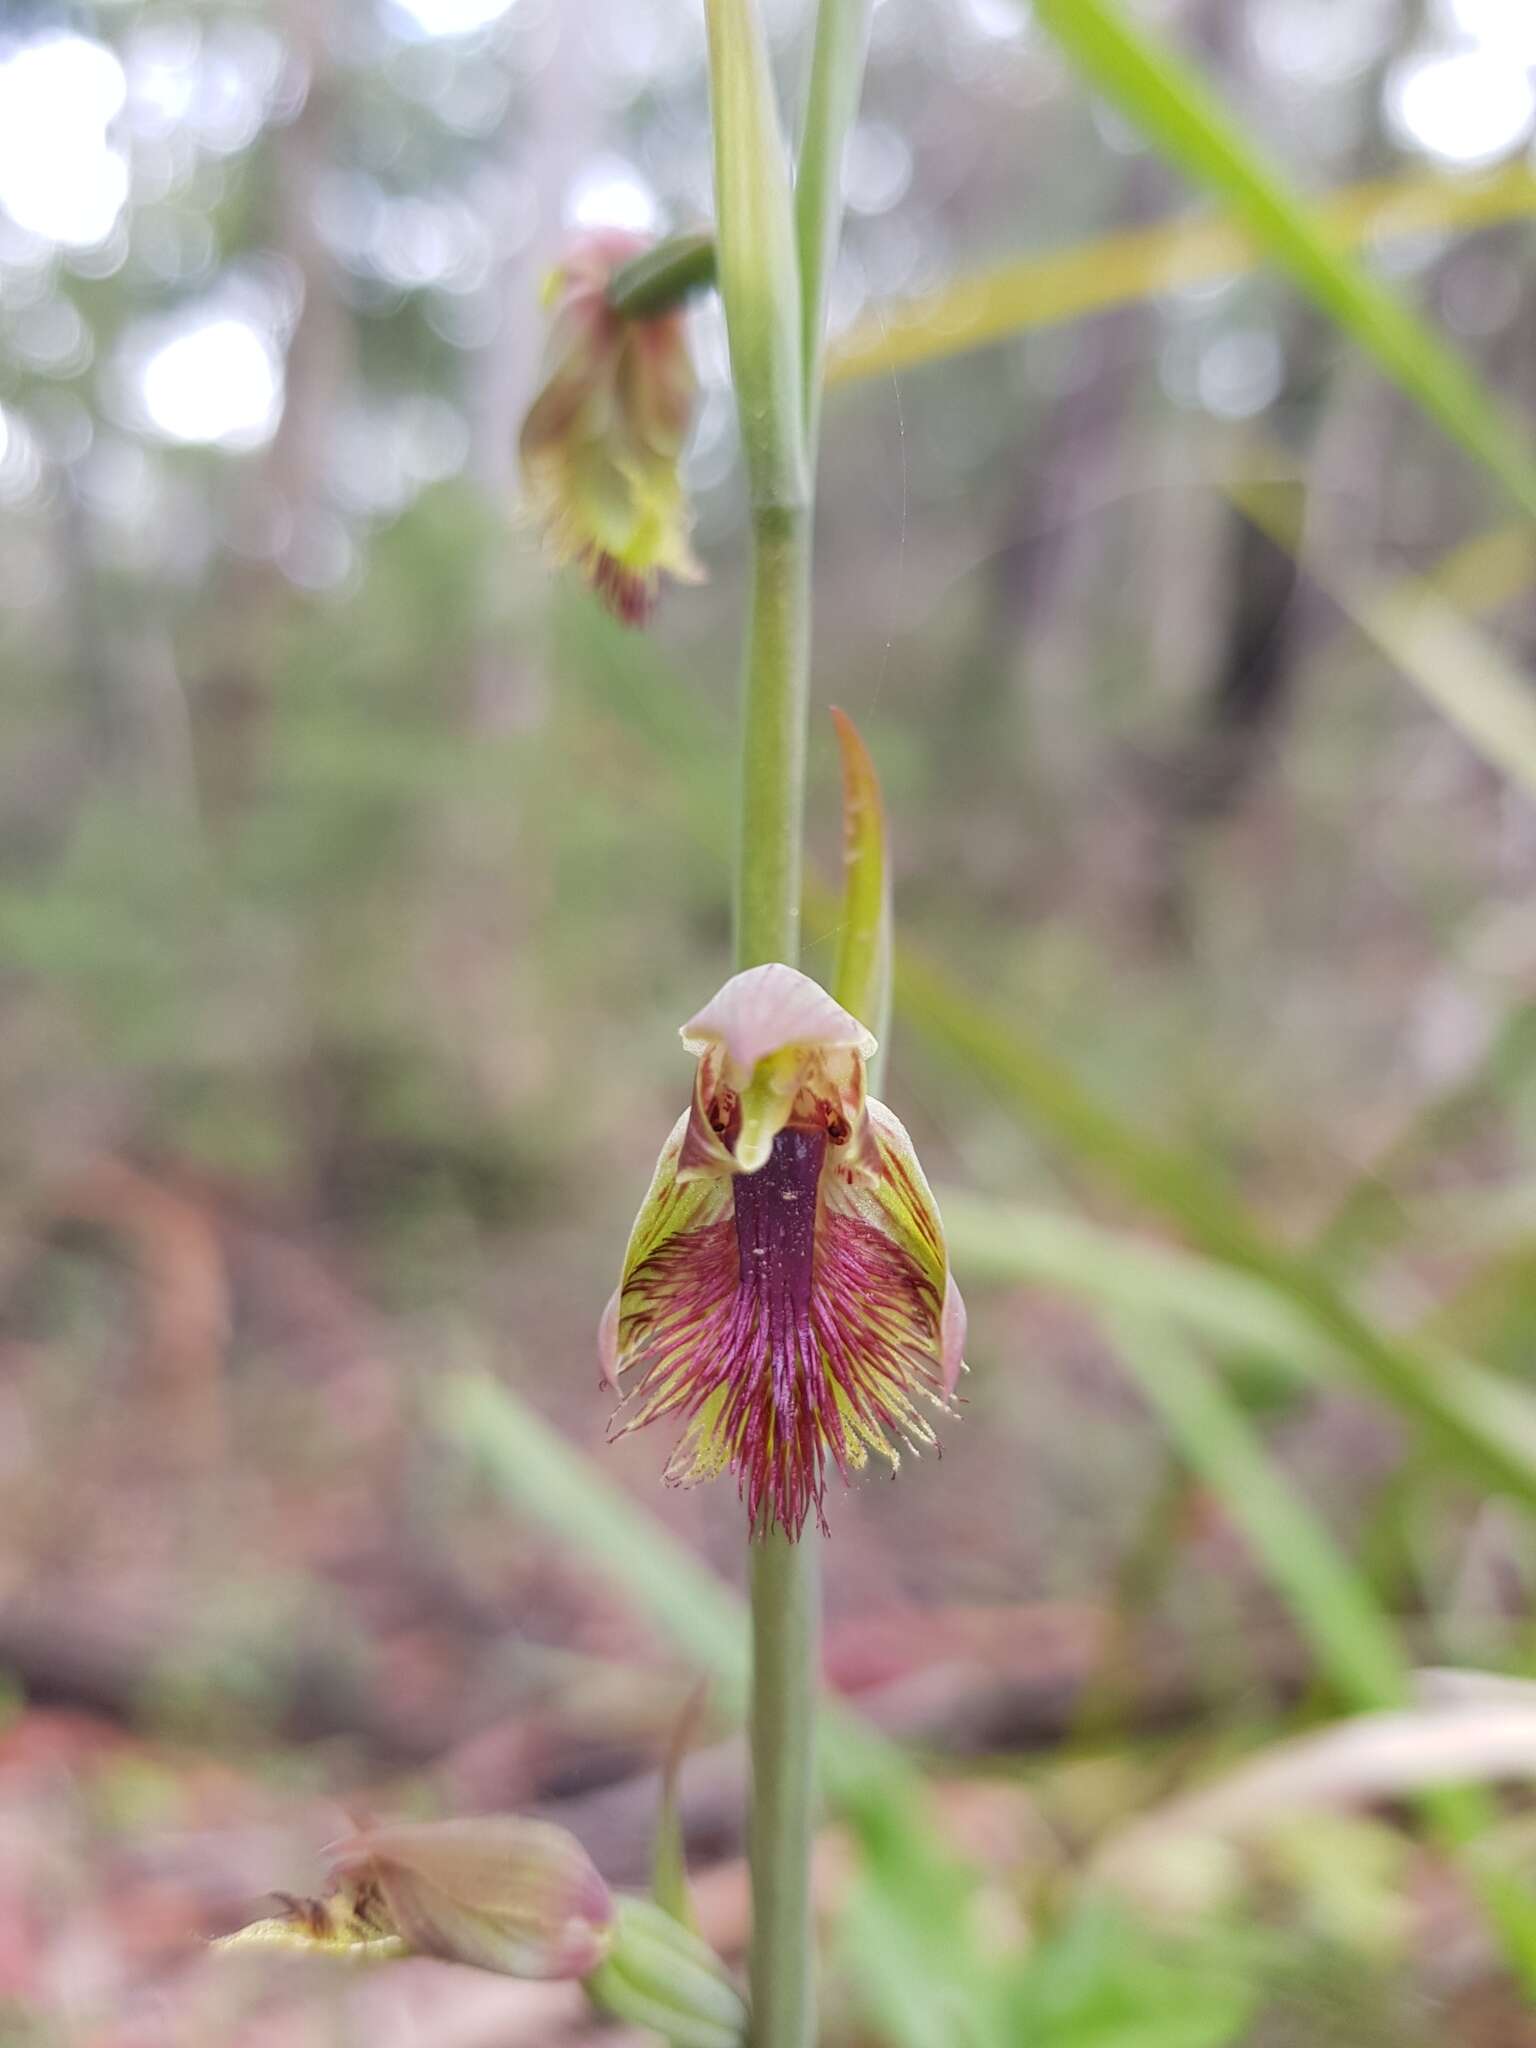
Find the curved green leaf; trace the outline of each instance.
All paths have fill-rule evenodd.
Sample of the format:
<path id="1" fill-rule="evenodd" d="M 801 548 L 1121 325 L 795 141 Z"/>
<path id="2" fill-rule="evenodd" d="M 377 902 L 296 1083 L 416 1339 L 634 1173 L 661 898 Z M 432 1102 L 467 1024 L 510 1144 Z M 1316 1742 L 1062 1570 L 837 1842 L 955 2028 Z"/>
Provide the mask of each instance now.
<path id="1" fill-rule="evenodd" d="M 1339 247 L 1314 210 L 1246 137 L 1200 75 L 1154 33 L 1134 23 L 1114 0 L 1036 0 L 1036 17 L 1066 51 L 1082 77 L 1149 137 L 1165 157 L 1220 198 L 1270 257 L 1287 270 L 1300 288 L 1532 514 L 1536 514 L 1536 463 L 1523 428 L 1507 416 L 1462 357 L 1429 329 L 1403 301 Z"/>
<path id="2" fill-rule="evenodd" d="M 826 382 L 835 385 L 879 376 L 993 345 L 1021 333 L 1071 321 L 1172 290 L 1252 270 L 1265 260 L 1268 248 L 1261 237 L 1230 219 L 1198 217 L 1112 233 L 1077 245 L 998 262 L 905 303 L 879 307 L 858 320 L 830 351 Z M 1339 253 L 1366 241 L 1436 231 L 1464 231 L 1536 214 L 1536 174 L 1522 162 L 1483 179 L 1414 175 L 1365 182 L 1329 193 L 1314 204 L 1316 228 Z"/>

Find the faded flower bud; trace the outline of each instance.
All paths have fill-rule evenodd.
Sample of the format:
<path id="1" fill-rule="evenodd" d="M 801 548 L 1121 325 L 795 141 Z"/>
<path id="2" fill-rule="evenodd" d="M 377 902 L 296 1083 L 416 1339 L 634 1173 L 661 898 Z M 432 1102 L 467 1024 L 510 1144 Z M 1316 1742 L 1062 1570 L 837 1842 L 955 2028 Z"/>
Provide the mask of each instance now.
<path id="1" fill-rule="evenodd" d="M 601 1964 L 611 1944 L 614 1906 L 606 1885 L 578 1840 L 558 1826 L 507 1816 L 489 1816 L 422 1823 L 401 1823 L 371 1828 L 340 1844 L 332 1854 L 336 1876 L 356 1886 L 372 1886 L 381 1904 L 381 1915 L 410 1952 L 530 1979 L 581 1978 Z"/>
<path id="2" fill-rule="evenodd" d="M 614 274 L 650 246 L 646 238 L 607 228 L 576 239 L 545 288 L 550 324 L 540 388 L 521 428 L 519 452 L 528 499 L 557 560 L 576 564 L 611 611 L 627 624 L 645 624 L 654 608 L 662 572 L 692 583 L 703 576 L 689 544 L 691 513 L 678 470 L 696 399 L 696 379 L 686 344 L 683 315 L 677 307 L 644 318 L 619 313 L 607 300 Z"/>
<path id="3" fill-rule="evenodd" d="M 747 2037 L 748 2011 L 723 1962 L 708 1944 L 651 1899 L 624 1896 L 618 1902 L 611 1949 L 605 1961 L 586 1979 L 587 1994 L 600 2012 L 661 2035 L 674 2048 L 740 2048 Z"/>

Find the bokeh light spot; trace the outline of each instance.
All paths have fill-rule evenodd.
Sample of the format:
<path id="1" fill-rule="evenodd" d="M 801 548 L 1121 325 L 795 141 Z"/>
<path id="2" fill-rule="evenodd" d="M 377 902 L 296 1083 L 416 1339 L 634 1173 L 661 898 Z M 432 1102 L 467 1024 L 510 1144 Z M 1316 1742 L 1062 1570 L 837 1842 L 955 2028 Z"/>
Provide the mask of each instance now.
<path id="1" fill-rule="evenodd" d="M 1493 164 L 1512 153 L 1528 138 L 1536 121 L 1536 86 L 1529 72 L 1489 46 L 1469 45 L 1412 54 L 1395 66 L 1385 86 L 1387 120 L 1403 142 L 1447 162 L 1469 168 Z"/>
<path id="2" fill-rule="evenodd" d="M 281 414 L 283 385 L 281 364 L 270 339 L 247 321 L 224 315 L 209 319 L 172 337 L 148 355 L 140 371 L 140 396 L 151 424 L 164 438 L 188 444 L 215 444 L 235 448 L 252 448 L 271 438 Z"/>
<path id="3" fill-rule="evenodd" d="M 594 160 L 572 184 L 564 209 L 567 225 L 583 227 L 617 227 L 643 233 L 654 230 L 659 220 L 655 194 L 635 169 L 619 157 L 605 156 Z"/>
<path id="4" fill-rule="evenodd" d="M 513 0 L 394 0 L 395 11 L 409 29 L 421 36 L 431 38 L 469 35 L 489 26 L 508 11 Z"/>
<path id="5" fill-rule="evenodd" d="M 108 128 L 125 103 L 126 83 L 122 66 L 106 46 L 79 35 L 56 35 L 24 43 L 0 64 L 0 203 L 18 226 L 61 247 L 91 247 L 109 237 L 128 196 L 129 174 L 125 157 L 108 142 Z"/>
<path id="6" fill-rule="evenodd" d="M 1279 394 L 1284 374 L 1284 356 L 1277 336 L 1268 329 L 1249 327 L 1228 330 L 1210 340 L 1200 354 L 1195 379 L 1198 398 L 1207 410 L 1223 419 L 1248 419 L 1263 411 Z"/>
<path id="7" fill-rule="evenodd" d="M 871 215 L 887 211 L 904 197 L 912 180 L 913 166 L 912 149 L 899 131 L 883 121 L 859 122 L 849 138 L 843 164 L 843 189 L 847 203 L 855 212 Z"/>

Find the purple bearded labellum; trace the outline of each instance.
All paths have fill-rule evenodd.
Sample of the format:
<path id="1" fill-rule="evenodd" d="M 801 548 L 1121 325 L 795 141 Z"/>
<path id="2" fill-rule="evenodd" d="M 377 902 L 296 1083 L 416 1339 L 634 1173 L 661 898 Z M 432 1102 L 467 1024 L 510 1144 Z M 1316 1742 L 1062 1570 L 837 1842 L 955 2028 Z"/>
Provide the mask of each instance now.
<path id="1" fill-rule="evenodd" d="M 734 1472 L 754 1530 L 778 1526 L 797 1537 L 811 1514 L 825 1531 L 824 1496 L 829 1467 L 847 1480 L 874 1453 L 897 1466 L 899 1441 L 913 1448 L 936 1441 L 924 1407 L 948 1411 L 962 1363 L 966 1312 L 949 1270 L 938 1210 L 904 1127 L 882 1104 L 865 1096 L 865 1066 L 876 1040 L 814 981 L 777 962 L 736 975 L 681 1033 L 698 1062 L 692 1103 L 670 1134 L 630 1238 L 619 1287 L 603 1319 L 600 1346 L 606 1380 L 629 1391 L 612 1431 L 616 1436 L 669 1416 L 684 1424 L 665 1474 L 676 1485 Z"/>

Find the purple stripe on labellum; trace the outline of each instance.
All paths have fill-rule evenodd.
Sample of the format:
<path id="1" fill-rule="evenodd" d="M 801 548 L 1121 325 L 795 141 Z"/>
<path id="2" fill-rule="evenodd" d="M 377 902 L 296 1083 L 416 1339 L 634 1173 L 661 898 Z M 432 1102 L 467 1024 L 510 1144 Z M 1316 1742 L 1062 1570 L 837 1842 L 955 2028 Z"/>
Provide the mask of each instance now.
<path id="1" fill-rule="evenodd" d="M 808 1343 L 817 1196 L 827 1141 L 826 1131 L 790 1128 L 776 1135 L 769 1160 L 758 1173 L 739 1175 L 734 1182 L 735 1220 L 742 1289 L 755 1297 L 766 1325 L 770 1347 L 775 1355 L 788 1354 L 792 1337 Z"/>
<path id="2" fill-rule="evenodd" d="M 827 1141 L 826 1130 L 789 1128 L 776 1135 L 768 1162 L 756 1173 L 738 1175 L 733 1183 L 740 1283 L 732 1319 L 735 1355 L 748 1365 L 728 1396 L 725 1421 L 748 1461 L 748 1508 L 755 1521 L 769 1499 L 776 1519 L 798 1530 L 813 1501 L 820 1516 L 821 1492 L 818 1426 L 822 1392 L 819 1349 L 810 1319 L 818 1194 Z M 766 1366 L 769 1385 L 761 1387 Z"/>

